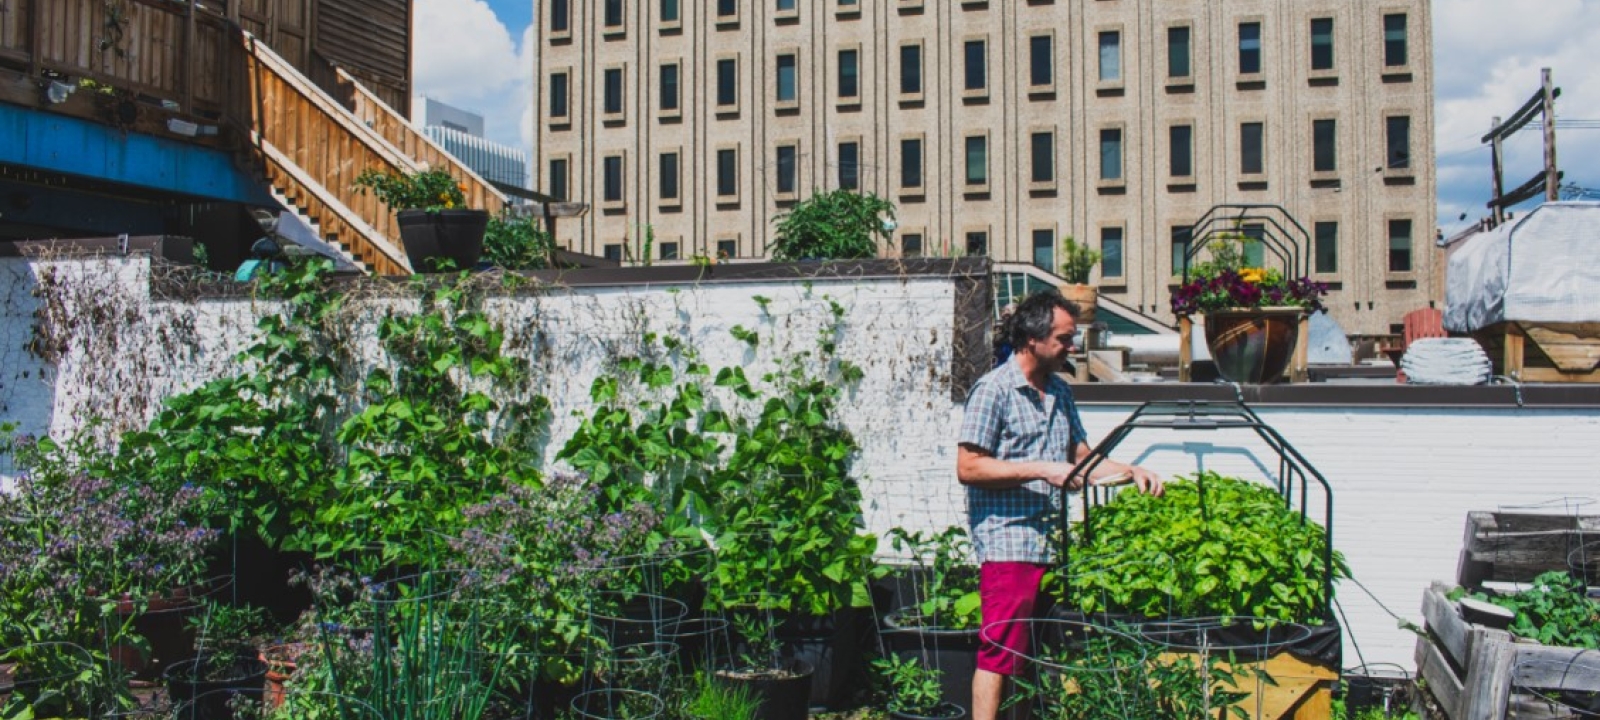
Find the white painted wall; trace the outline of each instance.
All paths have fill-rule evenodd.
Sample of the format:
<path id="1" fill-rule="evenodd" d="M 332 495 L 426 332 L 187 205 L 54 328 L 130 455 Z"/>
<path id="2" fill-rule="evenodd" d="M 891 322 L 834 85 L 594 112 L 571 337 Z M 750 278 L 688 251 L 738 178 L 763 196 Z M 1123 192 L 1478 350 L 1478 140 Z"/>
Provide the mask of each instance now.
<path id="1" fill-rule="evenodd" d="M 589 289 L 496 299 L 489 306 L 508 326 L 512 347 L 543 364 L 542 391 L 555 405 L 557 446 L 570 433 L 604 358 L 614 349 L 634 348 L 644 328 L 687 335 L 712 367 L 741 365 L 752 378 L 771 368 L 774 353 L 806 349 L 828 318 L 824 295 L 839 301 L 850 313 L 839 355 L 862 366 L 867 377 L 845 400 L 844 421 L 864 447 L 855 467 L 863 481 L 868 527 L 878 534 L 896 525 L 929 530 L 964 521 L 964 496 L 954 478 L 954 443 L 963 409 L 951 401 L 948 384 L 955 289 L 945 277 L 910 278 L 735 285 Z M 1466 513 L 1551 502 L 1551 512 L 1568 512 L 1574 498 L 1600 497 L 1600 412 L 1588 410 L 1482 409 L 1360 409 L 1265 407 L 1256 409 L 1330 481 L 1335 496 L 1335 543 L 1377 601 L 1349 582 L 1338 589 L 1347 620 L 1346 665 L 1357 665 L 1356 644 L 1367 662 L 1391 662 L 1411 669 L 1413 641 L 1377 603 L 1408 619 L 1420 620 L 1420 594 L 1432 579 L 1453 579 Z M 19 422 L 25 432 L 67 434 L 96 412 L 127 428 L 142 425 L 157 399 L 230 369 L 263 305 L 248 298 L 186 302 L 148 298 L 148 261 L 135 258 L 47 263 L 0 259 L 0 421 Z M 1171 476 L 1204 467 L 1258 479 L 1276 467 L 1276 456 L 1249 436 L 1219 432 L 1174 433 L 1133 434 L 1115 453 Z M 34 334 L 37 279 L 54 271 L 78 289 L 76 308 L 116 306 L 136 310 L 109 318 L 111 333 L 85 327 L 58 365 L 47 365 L 24 349 Z M 1093 442 L 1126 419 L 1132 405 L 1086 405 L 1081 409 Z M 736 324 L 761 332 L 761 350 L 752 353 L 727 333 Z M 771 298 L 767 313 L 752 299 Z M 115 356 L 110 364 L 88 360 Z"/>

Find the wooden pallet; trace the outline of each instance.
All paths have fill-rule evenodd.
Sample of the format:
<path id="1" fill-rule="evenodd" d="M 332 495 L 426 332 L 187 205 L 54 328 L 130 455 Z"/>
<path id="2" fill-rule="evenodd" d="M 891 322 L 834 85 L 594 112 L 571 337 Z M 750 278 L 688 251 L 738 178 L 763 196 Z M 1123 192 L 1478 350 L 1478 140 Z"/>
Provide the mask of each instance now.
<path id="1" fill-rule="evenodd" d="M 1544 572 L 1569 570 L 1568 557 L 1581 548 L 1593 548 L 1588 561 L 1600 564 L 1600 547 L 1600 516 L 1585 516 L 1473 511 L 1468 513 L 1462 549 L 1458 565 L 1457 584 L 1474 591 L 1483 589 L 1483 582 L 1527 582 Z"/>
<path id="2" fill-rule="evenodd" d="M 1494 372 L 1520 382 L 1558 382 L 1589 383 L 1600 382 L 1600 323 L 1559 323 L 1503 322 L 1480 330 L 1473 334 L 1493 362 Z"/>
<path id="3" fill-rule="evenodd" d="M 1557 718 L 1572 717 L 1570 711 L 1543 701 L 1531 688 L 1547 694 L 1559 691 L 1600 692 L 1600 651 L 1547 646 L 1514 638 L 1506 631 L 1468 622 L 1462 616 L 1460 606 L 1446 597 L 1451 588 L 1437 581 L 1424 594 L 1422 606 L 1427 631 L 1425 636 L 1419 637 L 1415 655 L 1419 677 L 1449 720 L 1487 720 Z"/>

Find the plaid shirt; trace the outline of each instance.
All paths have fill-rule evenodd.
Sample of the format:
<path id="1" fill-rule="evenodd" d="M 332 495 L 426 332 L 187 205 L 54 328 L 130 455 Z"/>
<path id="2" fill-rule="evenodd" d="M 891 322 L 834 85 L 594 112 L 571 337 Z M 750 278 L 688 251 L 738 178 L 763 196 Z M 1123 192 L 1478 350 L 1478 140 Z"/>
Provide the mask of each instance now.
<path id="1" fill-rule="evenodd" d="M 969 395 L 958 442 L 984 449 L 997 459 L 1012 461 L 1071 461 L 1076 444 L 1087 440 L 1069 385 L 1057 375 L 1051 375 L 1043 399 L 1029 384 L 1014 357 L 980 378 Z M 971 533 L 979 562 L 1015 562 L 1050 563 L 1054 553 L 1049 539 L 1053 526 L 1054 513 L 1060 511 L 1060 492 L 1037 478 L 1017 487 L 1000 490 L 966 486 Z"/>

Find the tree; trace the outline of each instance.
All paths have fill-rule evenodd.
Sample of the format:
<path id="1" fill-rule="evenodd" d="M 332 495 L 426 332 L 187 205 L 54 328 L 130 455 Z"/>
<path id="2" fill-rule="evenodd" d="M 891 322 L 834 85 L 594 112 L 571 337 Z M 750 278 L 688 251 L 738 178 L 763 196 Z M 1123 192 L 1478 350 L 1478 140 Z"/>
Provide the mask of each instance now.
<path id="1" fill-rule="evenodd" d="M 781 261 L 808 259 L 859 259 L 876 257 L 878 248 L 878 238 L 889 240 L 895 214 L 892 203 L 871 193 L 859 193 L 844 189 L 816 193 L 776 218 L 776 235 L 769 249 L 773 259 Z"/>

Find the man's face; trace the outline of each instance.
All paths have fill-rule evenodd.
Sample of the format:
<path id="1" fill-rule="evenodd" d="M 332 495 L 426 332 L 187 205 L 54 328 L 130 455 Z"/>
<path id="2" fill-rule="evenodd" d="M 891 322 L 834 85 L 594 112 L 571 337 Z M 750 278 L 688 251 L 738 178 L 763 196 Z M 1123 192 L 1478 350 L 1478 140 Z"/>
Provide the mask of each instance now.
<path id="1" fill-rule="evenodd" d="M 1043 340 L 1030 340 L 1030 348 L 1039 362 L 1051 372 L 1059 372 L 1063 370 L 1074 347 L 1073 340 L 1076 330 L 1076 323 L 1070 314 L 1059 308 L 1055 307 L 1051 331 Z"/>

